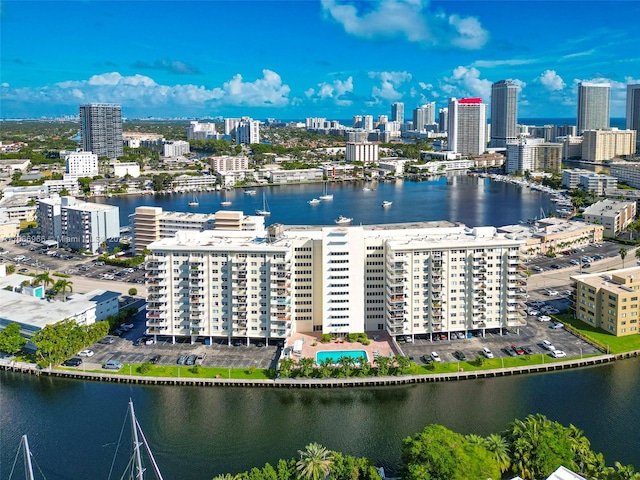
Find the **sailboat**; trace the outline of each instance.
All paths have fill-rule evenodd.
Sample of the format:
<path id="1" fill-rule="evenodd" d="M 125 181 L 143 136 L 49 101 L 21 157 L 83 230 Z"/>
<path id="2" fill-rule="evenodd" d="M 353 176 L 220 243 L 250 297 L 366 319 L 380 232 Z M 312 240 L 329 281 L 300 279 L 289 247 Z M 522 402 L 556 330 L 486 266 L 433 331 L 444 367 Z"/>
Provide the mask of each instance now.
<path id="1" fill-rule="evenodd" d="M 263 205 L 262 209 L 256 209 L 255 212 L 256 215 L 265 216 L 269 216 L 271 213 L 268 206 L 266 199 L 266 195 L 263 191 Z"/>
<path id="2" fill-rule="evenodd" d="M 199 203 L 196 195 L 194 194 L 192 201 L 191 200 L 188 204 L 189 207 L 195 207 L 199 206 Z"/>
<path id="3" fill-rule="evenodd" d="M 325 200 L 325 201 L 329 200 L 333 200 L 333 194 L 328 194 L 327 191 L 327 184 L 325 181 L 324 188 L 324 193 L 318 198 L 321 200 Z"/>
<path id="4" fill-rule="evenodd" d="M 226 207 L 227 206 L 231 206 L 232 204 L 232 202 L 226 198 L 226 191 L 223 191 L 223 199 L 220 203 L 220 206 Z"/>

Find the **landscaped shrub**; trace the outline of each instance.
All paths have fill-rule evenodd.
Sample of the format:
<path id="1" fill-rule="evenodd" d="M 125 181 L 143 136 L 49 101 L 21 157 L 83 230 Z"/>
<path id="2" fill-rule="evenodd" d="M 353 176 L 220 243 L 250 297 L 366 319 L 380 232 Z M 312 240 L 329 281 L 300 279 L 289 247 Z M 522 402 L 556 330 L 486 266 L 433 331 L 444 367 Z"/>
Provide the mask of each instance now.
<path id="1" fill-rule="evenodd" d="M 322 334 L 321 338 L 321 342 L 324 343 L 330 343 L 332 338 L 330 334 Z"/>

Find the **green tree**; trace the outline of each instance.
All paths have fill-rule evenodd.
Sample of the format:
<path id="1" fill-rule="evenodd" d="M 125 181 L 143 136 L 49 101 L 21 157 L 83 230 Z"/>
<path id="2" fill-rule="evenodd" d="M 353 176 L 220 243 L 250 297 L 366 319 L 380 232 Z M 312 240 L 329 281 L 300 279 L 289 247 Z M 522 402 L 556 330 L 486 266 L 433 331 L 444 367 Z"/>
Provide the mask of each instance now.
<path id="1" fill-rule="evenodd" d="M 137 295 L 137 289 L 135 288 L 130 288 L 128 291 L 128 295 L 130 296 L 134 296 Z"/>
<path id="2" fill-rule="evenodd" d="M 319 480 L 324 479 L 329 472 L 332 464 L 332 454 L 328 449 L 317 443 L 312 443 L 307 445 L 303 451 L 298 451 L 300 458 L 296 464 L 296 469 L 302 479 L 311 480 Z"/>
<path id="3" fill-rule="evenodd" d="M 640 262 L 640 248 L 636 248 L 635 252 L 635 256 L 636 260 L 639 260 Z"/>
<path id="4" fill-rule="evenodd" d="M 406 438 L 402 444 L 402 480 L 423 480 L 434 479 L 461 480 L 474 479 L 501 478 L 500 466 L 487 449 L 483 445 L 468 441 L 463 435 L 452 431 L 441 425 L 430 425 L 413 437 Z"/>
<path id="5" fill-rule="evenodd" d="M 11 355 L 14 355 L 20 352 L 26 343 L 26 339 L 20 334 L 20 326 L 16 323 L 9 323 L 0 333 L 0 351 L 4 352 Z"/>
<path id="6" fill-rule="evenodd" d="M 52 279 L 48 271 L 46 271 L 42 273 L 35 276 L 33 281 L 33 285 L 42 285 L 46 288 L 49 285 L 53 285 L 54 283 L 54 279 Z"/>
<path id="7" fill-rule="evenodd" d="M 490 434 L 484 441 L 484 446 L 493 456 L 500 468 L 501 472 L 504 472 L 510 467 L 509 445 L 505 438 L 497 434 Z"/>
<path id="8" fill-rule="evenodd" d="M 281 376 L 286 378 L 291 377 L 293 366 L 295 365 L 295 361 L 291 358 L 284 358 L 280 363 L 280 372 Z"/>
<path id="9" fill-rule="evenodd" d="M 358 362 L 362 376 L 369 376 L 371 372 L 371 366 L 366 355 L 362 355 L 358 360 Z"/>
<path id="10" fill-rule="evenodd" d="M 300 359 L 298 362 L 298 368 L 302 377 L 310 377 L 313 372 L 313 368 L 314 360 L 311 358 L 305 357 Z"/>
<path id="11" fill-rule="evenodd" d="M 411 363 L 411 362 L 408 357 L 404 356 L 396 356 L 395 359 L 397 366 L 398 372 L 399 374 L 403 374 L 409 367 Z"/>
<path id="12" fill-rule="evenodd" d="M 340 373 L 346 377 L 350 377 L 353 371 L 355 364 L 354 359 L 348 356 L 344 356 L 339 358 L 338 362 L 340 366 Z"/>
<path id="13" fill-rule="evenodd" d="M 624 268 L 624 263 L 628 252 L 626 247 L 621 247 L 619 250 L 619 254 L 621 258 L 622 262 L 622 268 Z"/>
<path id="14" fill-rule="evenodd" d="M 53 287 L 57 293 L 62 293 L 63 297 L 63 301 L 67 302 L 66 301 L 66 291 L 68 290 L 73 293 L 73 288 L 72 286 L 73 282 L 65 279 L 59 279 L 53 286 Z"/>
<path id="15" fill-rule="evenodd" d="M 379 356 L 375 361 L 375 362 L 377 366 L 377 375 L 380 376 L 384 376 L 388 375 L 390 367 L 392 361 L 389 357 L 383 356 Z"/>
<path id="16" fill-rule="evenodd" d="M 328 358 L 321 360 L 320 364 L 319 365 L 319 374 L 321 378 L 329 378 L 331 375 L 333 369 L 332 365 L 332 360 Z"/>

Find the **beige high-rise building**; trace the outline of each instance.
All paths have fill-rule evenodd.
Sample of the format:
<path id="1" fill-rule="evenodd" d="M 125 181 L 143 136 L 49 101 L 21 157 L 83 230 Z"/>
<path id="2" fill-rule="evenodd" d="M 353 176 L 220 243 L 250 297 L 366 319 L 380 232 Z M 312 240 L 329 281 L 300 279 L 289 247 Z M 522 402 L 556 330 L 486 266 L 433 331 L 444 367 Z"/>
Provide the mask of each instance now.
<path id="1" fill-rule="evenodd" d="M 616 157 L 631 155 L 636 152 L 636 140 L 637 132 L 634 130 L 619 130 L 615 129 L 591 130 L 583 131 L 582 152 L 582 160 L 599 162 L 611 160 Z"/>
<path id="2" fill-rule="evenodd" d="M 615 336 L 622 336 L 638 334 L 638 323 L 640 315 L 639 301 L 640 291 L 640 267 L 633 267 L 601 273 L 579 275 L 571 278 L 576 282 L 576 318 L 594 327 L 602 329 Z"/>

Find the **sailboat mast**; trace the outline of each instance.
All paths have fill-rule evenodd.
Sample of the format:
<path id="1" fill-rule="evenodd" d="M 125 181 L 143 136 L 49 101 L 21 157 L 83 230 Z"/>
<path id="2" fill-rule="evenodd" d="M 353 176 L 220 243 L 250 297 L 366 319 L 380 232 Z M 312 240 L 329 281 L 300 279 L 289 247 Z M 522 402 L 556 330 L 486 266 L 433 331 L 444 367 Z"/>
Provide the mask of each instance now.
<path id="1" fill-rule="evenodd" d="M 135 478 L 137 480 L 144 480 L 144 470 L 142 465 L 142 461 L 140 449 L 140 443 L 138 437 L 138 432 L 137 423 L 133 406 L 132 400 L 130 398 L 129 404 L 133 437 L 135 469 L 136 469 Z"/>
<path id="2" fill-rule="evenodd" d="M 33 480 L 35 479 L 32 465 L 31 460 L 31 454 L 28 442 L 27 435 L 22 435 L 22 439 L 24 455 L 25 478 L 28 480 Z"/>

